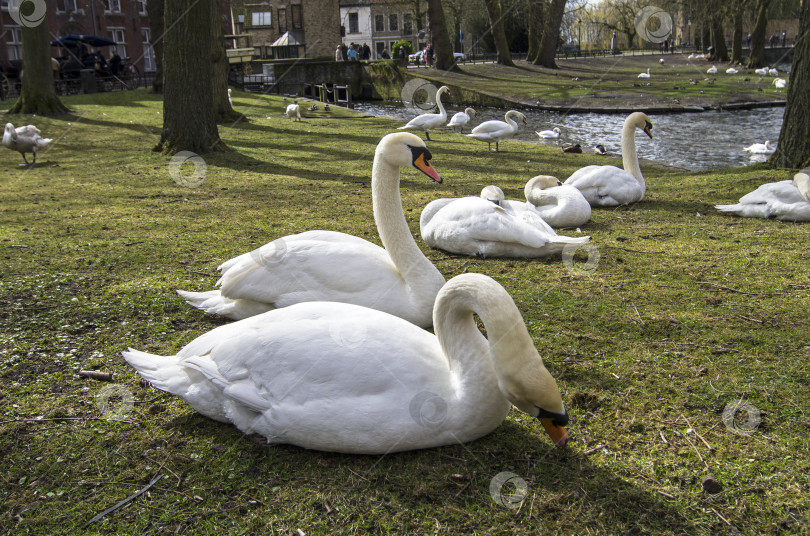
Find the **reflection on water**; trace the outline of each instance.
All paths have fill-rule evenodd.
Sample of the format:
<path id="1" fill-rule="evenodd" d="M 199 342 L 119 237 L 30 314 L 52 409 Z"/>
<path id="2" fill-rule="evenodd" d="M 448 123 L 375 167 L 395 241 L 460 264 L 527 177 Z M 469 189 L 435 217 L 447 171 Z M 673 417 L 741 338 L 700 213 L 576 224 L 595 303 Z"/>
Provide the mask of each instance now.
<path id="1" fill-rule="evenodd" d="M 741 149 L 755 143 L 763 143 L 769 139 L 775 146 L 782 125 L 784 107 L 762 108 L 763 109 L 696 113 L 658 114 L 652 116 L 654 139 L 650 140 L 640 130 L 636 136 L 637 151 L 640 158 L 693 170 L 745 165 L 766 159 L 761 155 L 750 155 Z M 602 143 L 610 154 L 621 154 L 621 131 L 626 114 L 563 113 L 534 110 L 520 110 L 526 115 L 528 126 L 521 124 L 516 139 L 555 146 L 570 143 L 580 143 L 585 151 L 591 152 L 595 145 Z M 406 121 L 425 111 L 418 108 L 407 107 L 395 102 L 355 102 L 355 109 L 373 115 L 394 117 Z M 476 109 L 479 114 L 470 122 L 473 126 L 490 119 L 503 119 L 504 110 L 493 108 Z M 550 129 L 556 126 L 563 131 L 560 140 L 540 140 L 534 131 Z M 453 106 L 448 109 L 448 118 L 464 108 Z"/>

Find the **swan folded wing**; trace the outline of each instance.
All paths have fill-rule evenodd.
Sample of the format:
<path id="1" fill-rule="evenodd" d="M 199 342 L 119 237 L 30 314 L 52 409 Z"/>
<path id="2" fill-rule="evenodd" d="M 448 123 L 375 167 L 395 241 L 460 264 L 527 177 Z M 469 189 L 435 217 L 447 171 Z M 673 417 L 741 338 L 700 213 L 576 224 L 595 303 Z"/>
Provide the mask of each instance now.
<path id="1" fill-rule="evenodd" d="M 619 204 L 627 204 L 638 200 L 641 192 L 641 187 L 636 178 L 628 172 L 615 166 L 588 166 L 579 170 L 566 180 L 564 184 L 575 186 L 586 198 L 591 203 L 604 199 L 610 199 Z"/>
<path id="2" fill-rule="evenodd" d="M 489 135 L 502 132 L 502 131 L 509 130 L 509 125 L 503 121 L 495 120 L 491 120 L 482 123 L 475 127 L 468 136 L 481 135 Z"/>
<path id="3" fill-rule="evenodd" d="M 740 198 L 740 203 L 745 204 L 753 204 L 778 202 L 788 204 L 806 202 L 792 180 L 786 180 L 773 183 L 767 183 Z"/>

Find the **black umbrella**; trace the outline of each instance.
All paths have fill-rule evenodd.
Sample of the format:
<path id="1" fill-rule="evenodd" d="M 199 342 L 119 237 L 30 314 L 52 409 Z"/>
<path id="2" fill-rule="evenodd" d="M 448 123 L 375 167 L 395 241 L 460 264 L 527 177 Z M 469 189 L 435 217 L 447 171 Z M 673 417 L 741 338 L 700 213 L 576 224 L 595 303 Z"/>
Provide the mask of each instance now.
<path id="1" fill-rule="evenodd" d="M 84 35 L 68 34 L 51 41 L 51 46 L 57 46 L 74 47 L 80 44 L 88 45 L 93 47 L 112 46 L 117 44 L 113 41 L 106 38 L 94 35 Z"/>

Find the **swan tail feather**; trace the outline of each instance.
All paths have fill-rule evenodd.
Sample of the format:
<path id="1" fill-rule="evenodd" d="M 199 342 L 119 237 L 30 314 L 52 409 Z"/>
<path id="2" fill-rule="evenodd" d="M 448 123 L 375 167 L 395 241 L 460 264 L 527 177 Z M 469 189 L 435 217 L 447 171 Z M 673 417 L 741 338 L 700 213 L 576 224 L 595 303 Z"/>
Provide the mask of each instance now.
<path id="1" fill-rule="evenodd" d="M 178 295 L 182 297 L 188 304 L 207 313 L 223 316 L 236 320 L 240 320 L 266 312 L 275 308 L 275 307 L 269 304 L 247 299 L 230 299 L 223 296 L 219 290 L 215 290 L 204 292 L 193 292 L 177 290 Z"/>
<path id="2" fill-rule="evenodd" d="M 184 372 L 181 358 L 174 356 L 159 356 L 130 348 L 121 354 L 127 362 L 134 368 L 141 377 L 158 389 L 180 396 L 186 393 L 192 385 L 189 376 Z"/>

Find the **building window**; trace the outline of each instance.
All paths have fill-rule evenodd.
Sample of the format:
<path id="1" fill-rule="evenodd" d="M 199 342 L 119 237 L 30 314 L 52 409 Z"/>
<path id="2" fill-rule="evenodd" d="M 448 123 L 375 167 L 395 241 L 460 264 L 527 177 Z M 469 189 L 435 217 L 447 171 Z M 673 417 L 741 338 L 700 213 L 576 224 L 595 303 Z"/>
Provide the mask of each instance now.
<path id="1" fill-rule="evenodd" d="M 390 14 L 389 17 L 389 30 L 392 31 L 398 31 L 398 15 L 396 14 Z"/>
<path id="2" fill-rule="evenodd" d="M 376 58 L 378 59 L 382 59 L 382 54 L 386 47 L 386 45 L 384 41 L 379 41 L 375 43 L 376 53 Z"/>
<path id="3" fill-rule="evenodd" d="M 108 28 L 110 35 L 111 40 L 117 44 L 113 48 L 113 52 L 117 53 L 121 58 L 127 57 L 126 51 L 125 32 L 123 28 Z"/>
<path id="4" fill-rule="evenodd" d="M 277 13 L 278 19 L 279 33 L 282 34 L 287 31 L 287 24 L 286 9 L 282 8 L 279 8 Z"/>
<path id="5" fill-rule="evenodd" d="M 57 12 L 75 12 L 77 9 L 76 0 L 57 0 Z"/>
<path id="6" fill-rule="evenodd" d="M 412 35 L 413 33 L 412 15 L 410 13 L 406 13 L 403 17 L 403 31 L 404 35 Z"/>
<path id="7" fill-rule="evenodd" d="M 303 27 L 302 6 L 299 4 L 294 4 L 290 6 L 292 18 L 292 26 L 293 30 L 301 30 Z"/>
<path id="8" fill-rule="evenodd" d="M 8 60 L 10 61 L 22 59 L 22 41 L 19 27 L 11 26 L 5 26 L 6 40 L 6 46 L 8 53 Z"/>
<path id="9" fill-rule="evenodd" d="M 265 46 L 265 57 L 271 58 L 273 57 L 273 53 L 272 48 L 271 46 Z"/>
<path id="10" fill-rule="evenodd" d="M 349 29 L 348 33 L 352 34 L 355 33 L 359 33 L 359 24 L 358 13 L 349 13 L 348 16 L 349 25 Z"/>
<path id="11" fill-rule="evenodd" d="M 272 26 L 271 17 L 271 12 L 267 11 L 268 12 L 255 12 L 251 13 L 251 22 L 253 27 Z"/>
<path id="12" fill-rule="evenodd" d="M 143 45 L 144 69 L 145 72 L 152 72 L 156 71 L 155 53 L 151 41 L 151 28 L 141 28 L 141 32 Z"/>
<path id="13" fill-rule="evenodd" d="M 384 20 L 384 15 L 376 15 L 375 18 L 375 31 L 378 32 L 383 32 L 385 31 Z"/>
<path id="14" fill-rule="evenodd" d="M 110 13 L 121 13 L 121 0 L 106 0 L 105 12 Z"/>
<path id="15" fill-rule="evenodd" d="M 261 47 L 254 47 L 254 57 L 261 57 Z"/>
<path id="16" fill-rule="evenodd" d="M 136 2 L 138 10 L 139 15 L 146 15 L 148 14 L 146 8 L 146 0 L 137 0 Z"/>

